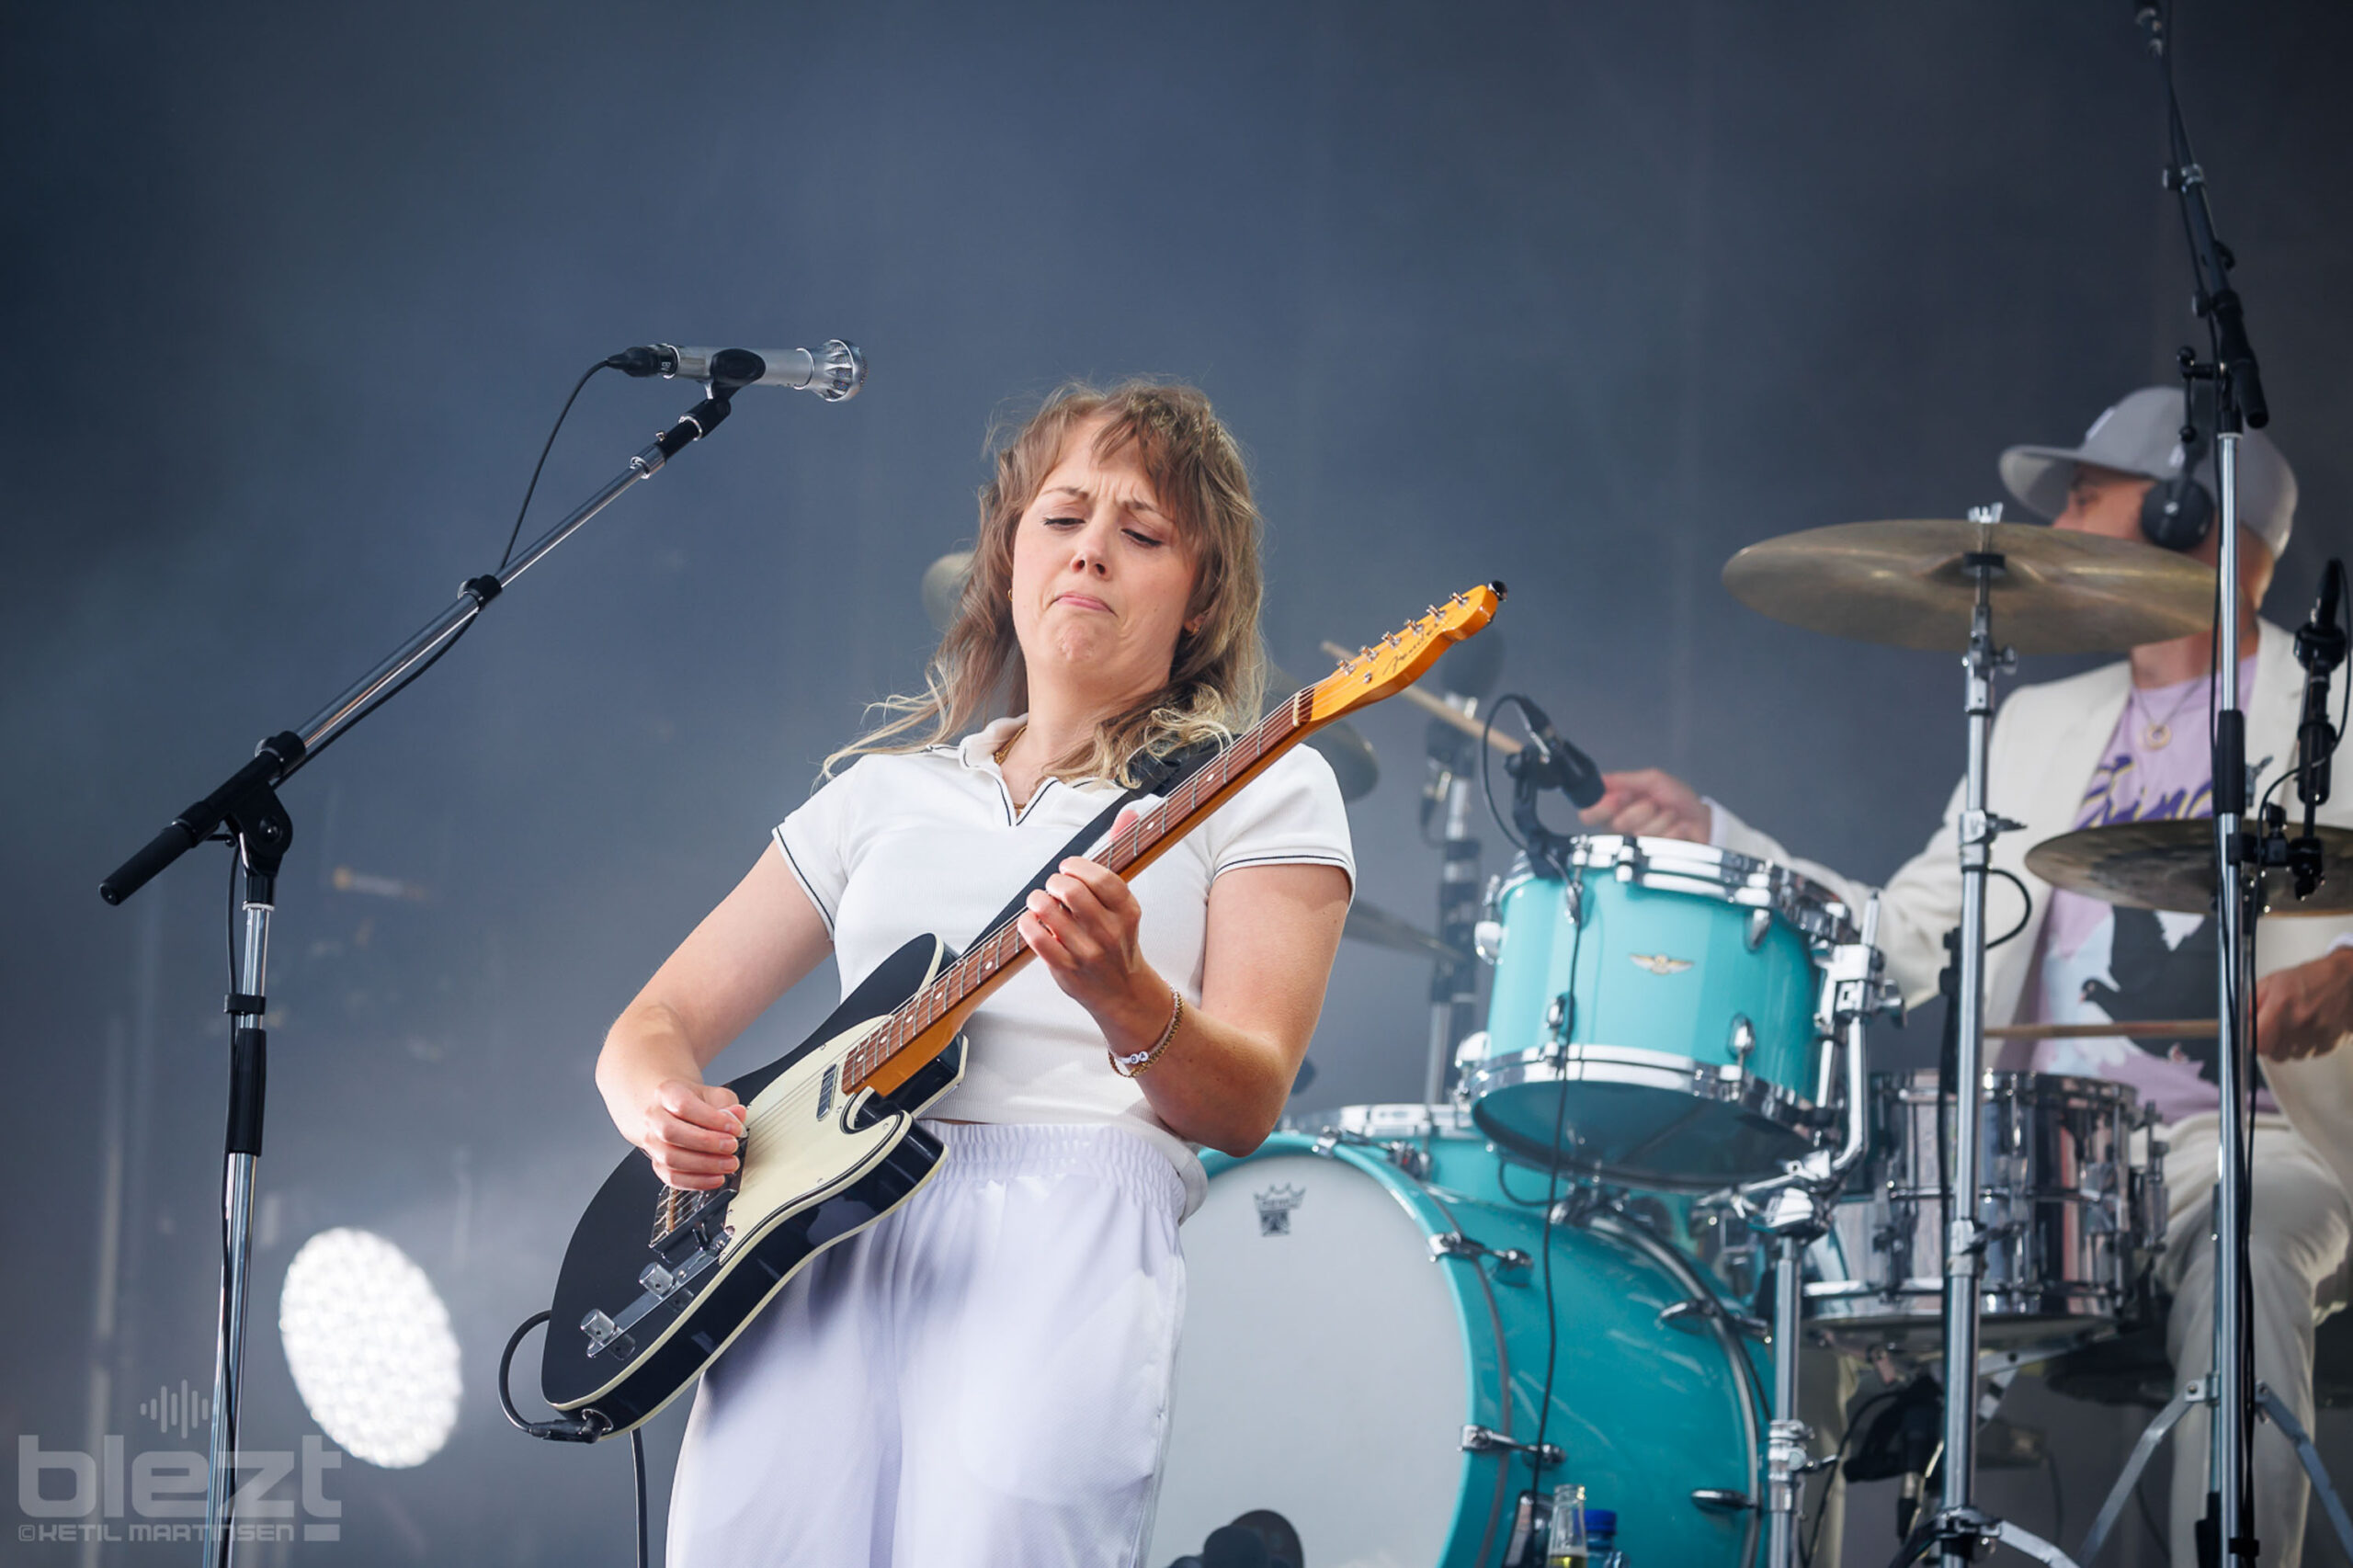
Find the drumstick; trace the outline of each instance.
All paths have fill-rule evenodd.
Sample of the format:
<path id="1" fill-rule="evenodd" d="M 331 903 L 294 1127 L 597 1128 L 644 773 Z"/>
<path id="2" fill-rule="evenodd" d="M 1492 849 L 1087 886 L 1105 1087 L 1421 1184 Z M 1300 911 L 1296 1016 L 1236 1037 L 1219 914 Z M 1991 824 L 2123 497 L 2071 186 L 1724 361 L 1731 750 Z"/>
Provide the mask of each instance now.
<path id="1" fill-rule="evenodd" d="M 1986 1027 L 1985 1037 L 1999 1040 L 2032 1040 L 2134 1037 L 2161 1039 L 2171 1038 L 2212 1038 L 2219 1030 L 2214 1019 L 2164 1019 L 2156 1020 L 2128 1020 L 2074 1024 L 2044 1023 Z"/>
<path id="2" fill-rule="evenodd" d="M 1483 736 L 1494 748 L 1506 756 L 1514 755 L 1523 749 L 1523 744 L 1504 733 L 1491 730 L 1483 720 L 1474 717 L 1415 686 L 1408 686 L 1400 694 L 1404 699 L 1475 738 Z M 1322 652 L 1344 661 L 1358 655 L 1327 640 L 1321 643 Z"/>

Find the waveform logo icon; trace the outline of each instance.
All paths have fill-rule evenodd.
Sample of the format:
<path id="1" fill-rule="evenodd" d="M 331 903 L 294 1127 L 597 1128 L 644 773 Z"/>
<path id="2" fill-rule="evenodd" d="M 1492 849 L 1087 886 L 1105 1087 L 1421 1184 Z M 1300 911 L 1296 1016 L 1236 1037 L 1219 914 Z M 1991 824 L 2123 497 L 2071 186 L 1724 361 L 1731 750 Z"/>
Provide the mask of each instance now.
<path id="1" fill-rule="evenodd" d="M 168 1434 L 176 1430 L 184 1439 L 196 1427 L 210 1421 L 211 1403 L 210 1396 L 198 1392 L 184 1379 L 176 1391 L 159 1386 L 156 1395 L 138 1407 L 142 1416 L 156 1423 L 160 1431 Z"/>

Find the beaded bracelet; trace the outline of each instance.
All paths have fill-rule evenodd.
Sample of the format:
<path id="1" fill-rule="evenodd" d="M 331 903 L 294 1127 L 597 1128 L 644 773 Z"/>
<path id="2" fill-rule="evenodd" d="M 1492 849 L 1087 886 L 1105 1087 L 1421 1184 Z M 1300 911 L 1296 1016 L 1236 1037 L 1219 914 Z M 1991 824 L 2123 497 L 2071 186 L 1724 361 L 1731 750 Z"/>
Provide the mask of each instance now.
<path id="1" fill-rule="evenodd" d="M 1176 1038 L 1183 1015 L 1184 1004 L 1181 992 L 1172 987 L 1173 1011 L 1168 1024 L 1155 1043 L 1147 1050 L 1124 1056 L 1111 1051 L 1107 1042 L 1107 1054 L 1115 1072 L 1123 1077 L 1131 1078 L 1138 1076 L 1152 1065 Z"/>

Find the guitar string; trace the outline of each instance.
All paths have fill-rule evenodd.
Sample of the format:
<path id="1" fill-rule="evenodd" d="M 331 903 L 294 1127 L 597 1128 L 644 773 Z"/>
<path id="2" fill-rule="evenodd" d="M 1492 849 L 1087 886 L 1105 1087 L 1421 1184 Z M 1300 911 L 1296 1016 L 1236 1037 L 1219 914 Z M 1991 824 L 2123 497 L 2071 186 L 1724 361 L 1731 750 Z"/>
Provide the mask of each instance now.
<path id="1" fill-rule="evenodd" d="M 1302 729 L 1313 712 L 1315 695 L 1359 672 L 1363 653 L 1264 717 L 1150 811 L 1114 835 L 1105 846 L 1104 864 L 1121 872 L 1168 834 L 1171 821 L 1182 824 L 1201 810 L 1205 798 L 1224 790 L 1237 772 L 1259 761 L 1276 742 Z M 861 1074 L 835 1074 L 834 1093 L 850 1098 L 892 1059 L 981 985 L 1029 953 L 1029 945 L 1009 923 L 984 933 L 972 948 L 854 1045 L 845 1056 L 850 1062 L 894 1032 L 903 1034 Z M 790 1090 L 747 1120 L 743 1148 L 750 1154 L 754 1134 L 774 1127 L 788 1114 L 800 1115 L 826 1090 L 824 1074 Z M 981 961 L 1001 941 L 1008 947 L 1002 958 Z M 1449 611 L 1461 605 L 1467 596 L 1457 594 L 1448 606 Z M 912 1021 L 928 1008 L 931 1016 L 919 1025 Z"/>
<path id="2" fill-rule="evenodd" d="M 842 1078 L 856 1076 L 860 1085 L 965 996 L 1030 950 L 1017 932 L 1001 926 L 851 1048 L 848 1056 L 854 1060 L 882 1038 L 903 1029 L 906 1037 L 889 1047 L 865 1074 L 835 1075 L 835 1093 L 843 1092 Z M 1296 698 L 1247 732 L 1154 809 L 1114 835 L 1105 849 L 1105 864 L 1122 871 L 1165 834 L 1172 807 L 1179 823 L 1195 813 L 1205 788 L 1213 794 L 1231 779 L 1238 757 L 1245 766 L 1259 759 L 1279 734 L 1298 729 L 1302 702 Z M 775 1127 L 785 1116 L 805 1117 L 808 1108 L 825 1090 L 822 1074 L 815 1081 L 804 1081 L 747 1120 L 744 1146 L 746 1156 L 752 1153 L 755 1135 Z M 990 960 L 991 949 L 1003 943 L 1009 949 L 1002 958 Z M 912 1019 L 928 1010 L 933 1016 L 923 1024 L 911 1027 Z"/>
<path id="3" fill-rule="evenodd" d="M 1166 835 L 1172 820 L 1180 824 L 1199 810 L 1204 797 L 1222 790 L 1237 771 L 1259 760 L 1275 742 L 1300 728 L 1321 682 L 1268 714 L 1151 810 L 1112 836 L 1104 850 L 1104 864 L 1121 872 Z M 972 991 L 1029 952 L 1029 945 L 1011 926 L 999 926 L 849 1050 L 853 1059 L 895 1030 L 904 1033 L 862 1074 L 837 1074 L 835 1091 L 847 1097 Z M 824 1091 L 824 1074 L 792 1088 L 747 1120 L 744 1149 L 748 1156 L 754 1133 L 775 1127 L 786 1116 L 806 1118 L 809 1108 Z M 1008 950 L 994 962 L 982 961 L 999 942 L 1006 942 Z M 931 1016 L 919 1025 L 911 1021 L 927 1011 Z"/>

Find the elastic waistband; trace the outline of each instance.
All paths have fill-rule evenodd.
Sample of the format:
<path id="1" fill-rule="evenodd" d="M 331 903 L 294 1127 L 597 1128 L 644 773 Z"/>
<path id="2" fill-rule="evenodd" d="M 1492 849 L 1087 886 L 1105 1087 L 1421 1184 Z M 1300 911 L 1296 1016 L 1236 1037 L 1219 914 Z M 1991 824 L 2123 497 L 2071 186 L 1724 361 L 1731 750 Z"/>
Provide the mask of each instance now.
<path id="1" fill-rule="evenodd" d="M 1110 1125 L 948 1122 L 926 1119 L 920 1124 L 949 1151 L 936 1182 L 961 1185 L 1074 1174 L 1116 1187 L 1143 1207 L 1176 1218 L 1186 1208 L 1185 1185 L 1165 1156 L 1143 1138 Z"/>

